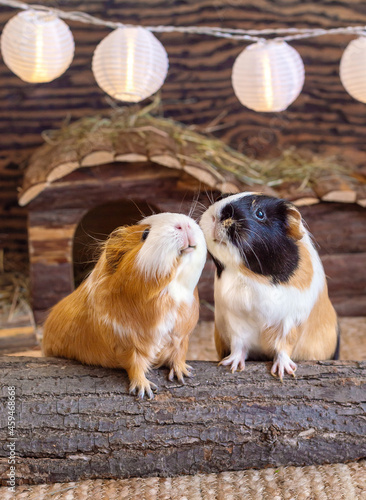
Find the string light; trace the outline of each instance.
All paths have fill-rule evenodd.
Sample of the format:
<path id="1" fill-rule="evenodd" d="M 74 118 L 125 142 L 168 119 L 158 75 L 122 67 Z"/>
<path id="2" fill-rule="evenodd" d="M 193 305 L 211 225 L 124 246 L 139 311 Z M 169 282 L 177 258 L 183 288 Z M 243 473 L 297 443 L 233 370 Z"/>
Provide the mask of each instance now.
<path id="1" fill-rule="evenodd" d="M 240 102 L 250 109 L 260 112 L 276 112 L 283 111 L 297 98 L 301 91 L 304 83 L 304 66 L 301 58 L 297 51 L 285 42 L 272 41 L 266 42 L 261 41 L 250 45 L 238 56 L 233 66 L 232 81 L 234 91 Z"/>
<path id="2" fill-rule="evenodd" d="M 366 37 L 359 37 L 349 43 L 342 56 L 340 64 L 340 79 L 347 92 L 355 99 L 364 103 L 366 103 Z"/>
<path id="3" fill-rule="evenodd" d="M 74 55 L 74 41 L 70 30 L 66 23 L 57 17 L 51 12 L 44 12 L 28 10 L 18 14 L 8 21 L 4 28 L 1 38 L 1 52 L 5 63 L 18 77 L 27 82 L 33 83 L 50 82 L 65 72 L 71 63 Z"/>
<path id="4" fill-rule="evenodd" d="M 128 28 L 118 28 L 102 40 L 95 50 L 92 63 L 92 69 L 98 85 L 108 94 L 118 100 L 129 102 L 138 102 L 154 94 L 162 85 L 166 77 L 168 69 L 168 56 L 163 46 L 152 33 L 141 27 L 130 27 Z"/>
<path id="5" fill-rule="evenodd" d="M 127 29 L 147 32 L 164 33 L 178 32 L 188 34 L 197 34 L 251 42 L 255 42 L 239 55 L 234 66 L 232 78 L 234 90 L 240 101 L 249 108 L 259 111 L 278 111 L 286 109 L 296 98 L 301 91 L 304 78 L 303 64 L 298 53 L 285 42 L 327 35 L 356 35 L 360 37 L 349 44 L 342 58 L 340 71 L 342 83 L 351 95 L 362 102 L 366 102 L 366 83 L 365 54 L 364 42 L 366 33 L 366 26 L 354 26 L 325 29 L 320 28 L 310 29 L 285 28 L 275 29 L 251 30 L 211 27 L 141 26 L 131 26 L 119 22 L 107 21 L 83 12 L 75 11 L 66 11 L 41 5 L 26 4 L 17 0 L 0 0 L 0 5 L 53 16 L 59 23 L 63 19 L 101 26 L 109 27 L 119 33 Z M 111 43 L 112 36 L 117 37 L 113 32 L 98 45 L 93 58 L 93 69 L 98 85 L 106 92 L 117 99 L 133 102 L 144 99 L 160 88 L 164 81 L 168 67 L 168 63 L 165 50 L 157 39 L 153 37 L 156 43 L 151 44 L 150 61 L 155 61 L 150 68 L 156 68 L 157 72 L 146 89 L 138 88 L 138 79 L 130 77 L 135 70 L 130 69 L 138 66 L 141 59 L 138 44 L 125 52 L 127 73 L 122 73 L 118 81 L 118 71 L 103 63 L 103 48 Z M 55 78 L 68 68 L 66 64 L 63 70 L 48 80 L 28 79 L 20 74 L 13 61 L 21 58 L 19 41 L 13 39 L 11 44 L 7 42 L 4 29 L 1 42 L 4 61 L 14 73 L 29 82 L 48 81 Z M 258 72 L 262 75 L 256 79 L 257 84 L 253 83 L 253 67 L 248 66 L 249 54 L 253 54 L 261 46 L 262 69 Z M 31 72 L 39 66 L 32 57 L 24 61 L 24 66 L 31 65 Z M 65 61 L 71 63 L 70 52 L 63 54 Z M 359 63 L 355 62 L 355 51 L 359 52 Z M 287 52 L 288 59 L 280 55 L 280 51 Z M 54 57 L 58 52 L 50 50 Z M 26 58 L 30 55 L 24 50 Z M 259 89 L 264 93 L 261 97 Z M 131 42 L 126 45 L 132 47 Z"/>
<path id="6" fill-rule="evenodd" d="M 166 33 L 177 32 L 189 34 L 196 34 L 256 42 L 261 40 L 265 40 L 268 36 L 274 35 L 276 40 L 290 41 L 327 35 L 337 35 L 341 34 L 352 35 L 352 34 L 359 35 L 365 34 L 366 30 L 366 26 L 342 27 L 325 29 L 321 28 L 305 28 L 301 29 L 293 28 L 287 28 L 256 30 L 250 30 L 215 27 L 201 27 L 191 26 L 183 27 L 159 25 L 160 26 L 144 26 L 149 31 L 159 33 Z M 114 29 L 121 27 L 129 27 L 130 25 L 119 22 L 107 21 L 96 17 L 84 12 L 78 11 L 67 11 L 37 4 L 28 4 L 15 0 L 0 0 L 0 5 L 4 5 L 13 8 L 27 10 L 27 9 L 40 10 L 52 12 L 59 18 L 89 24 L 108 27 Z M 284 35 L 279 37 L 276 35 Z"/>

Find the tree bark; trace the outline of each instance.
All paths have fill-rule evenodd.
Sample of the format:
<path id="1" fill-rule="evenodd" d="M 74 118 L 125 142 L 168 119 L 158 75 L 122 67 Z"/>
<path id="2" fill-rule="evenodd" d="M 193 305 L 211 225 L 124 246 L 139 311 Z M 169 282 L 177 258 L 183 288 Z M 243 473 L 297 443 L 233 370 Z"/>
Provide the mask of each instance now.
<path id="1" fill-rule="evenodd" d="M 0 468 L 2 480 L 6 485 L 9 451 L 8 444 L 15 438 L 17 456 L 16 473 L 17 483 L 33 483 L 73 481 L 90 478 L 117 478 L 154 475 L 165 476 L 289 465 L 301 465 L 342 462 L 366 457 L 366 362 L 306 362 L 299 365 L 296 378 L 287 377 L 282 384 L 269 373 L 270 363 L 248 363 L 245 372 L 235 374 L 210 362 L 192 362 L 196 375 L 184 385 L 167 381 L 167 369 L 154 370 L 149 377 L 160 388 L 154 400 L 139 401 L 128 393 L 128 379 L 124 371 L 84 366 L 69 360 L 42 358 L 0 357 L 0 368 L 2 385 L 0 438 L 4 444 L 1 448 Z M 8 435 L 7 416 L 8 386 L 15 386 L 16 422 L 14 437 Z"/>

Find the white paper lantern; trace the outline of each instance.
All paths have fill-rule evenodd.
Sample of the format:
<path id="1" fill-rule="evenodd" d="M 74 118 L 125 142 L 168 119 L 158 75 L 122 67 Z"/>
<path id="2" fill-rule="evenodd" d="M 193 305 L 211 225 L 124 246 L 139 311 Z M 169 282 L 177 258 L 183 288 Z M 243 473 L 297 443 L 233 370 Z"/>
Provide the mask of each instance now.
<path id="1" fill-rule="evenodd" d="M 366 37 L 359 37 L 349 43 L 342 56 L 340 64 L 340 78 L 343 85 L 347 92 L 355 99 L 364 103 L 366 103 Z"/>
<path id="2" fill-rule="evenodd" d="M 7 22 L 4 28 L 1 38 L 1 50 L 4 61 L 8 68 L 24 81 L 32 83 L 50 82 L 64 73 L 71 63 L 74 55 L 74 42 L 72 34 L 66 23 L 50 12 L 27 10 L 18 14 Z"/>
<path id="3" fill-rule="evenodd" d="M 149 31 L 141 27 L 124 27 L 116 29 L 100 42 L 93 55 L 92 68 L 97 83 L 106 93 L 118 100 L 129 102 L 138 102 L 154 94 L 162 85 L 166 77 L 168 69 L 168 56 L 160 41 Z"/>
<path id="4" fill-rule="evenodd" d="M 299 95 L 304 83 L 304 66 L 301 58 L 297 51 L 285 42 L 268 41 L 254 43 L 241 52 L 234 63 L 232 75 L 232 82 L 235 94 L 241 103 L 250 109 L 261 112 L 276 112 L 285 110 Z"/>

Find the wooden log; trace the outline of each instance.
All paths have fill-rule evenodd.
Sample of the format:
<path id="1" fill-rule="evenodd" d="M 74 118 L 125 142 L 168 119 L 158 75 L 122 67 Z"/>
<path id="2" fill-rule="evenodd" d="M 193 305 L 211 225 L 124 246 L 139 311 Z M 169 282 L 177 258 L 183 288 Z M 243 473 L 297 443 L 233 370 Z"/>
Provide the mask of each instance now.
<path id="1" fill-rule="evenodd" d="M 99 131 L 89 133 L 86 137 L 77 144 L 80 161 L 82 167 L 88 167 L 112 163 L 114 160 L 115 152 L 113 142 L 109 134 L 110 133 L 103 133 L 103 129 L 97 130 Z"/>
<path id="2" fill-rule="evenodd" d="M 328 278 L 328 285 L 329 291 L 332 296 L 339 295 L 362 295 L 366 293 L 366 253 L 358 253 L 356 254 L 344 254 L 326 255 L 322 257 L 325 272 Z M 366 312 L 365 310 L 363 316 Z"/>
<path id="3" fill-rule="evenodd" d="M 188 164 L 184 166 L 184 170 L 197 179 L 203 183 L 209 186 L 214 189 L 217 188 L 217 184 L 219 183 L 219 179 L 215 175 L 214 173 L 210 172 L 206 169 L 198 164 L 192 165 L 194 164 Z"/>
<path id="4" fill-rule="evenodd" d="M 115 161 L 132 162 L 143 162 L 148 160 L 147 156 L 146 143 L 145 139 L 141 135 L 136 132 L 133 132 L 124 130 L 117 133 L 115 143 Z"/>
<path id="5" fill-rule="evenodd" d="M 80 169 L 71 173 L 65 181 L 54 183 L 37 198 L 32 201 L 32 209 L 39 210 L 82 208 L 94 208 L 102 203 L 125 198 L 133 199 L 137 201 L 151 198 L 151 203 L 164 194 L 171 199 L 173 193 L 177 200 L 181 201 L 187 190 L 177 189 L 177 181 L 184 177 L 184 172 L 154 164 L 148 163 L 115 163 L 98 167 Z M 194 178 L 194 188 L 196 192 L 199 185 Z"/>
<path id="6" fill-rule="evenodd" d="M 299 207 L 306 206 L 310 206 L 319 203 L 320 201 L 319 197 L 316 194 L 310 187 L 302 187 L 300 182 L 285 182 L 276 188 L 279 197 L 288 199 L 289 200 Z"/>
<path id="7" fill-rule="evenodd" d="M 333 203 L 321 203 L 310 207 L 301 207 L 300 211 L 316 243 L 321 254 L 334 254 L 361 253 L 366 252 L 366 210 L 355 204 Z"/>
<path id="8" fill-rule="evenodd" d="M 364 208 L 366 208 L 366 184 L 361 184 L 356 187 L 357 199 L 357 203 Z"/>
<path id="9" fill-rule="evenodd" d="M 336 311 L 339 316 L 352 317 L 364 317 L 366 309 L 366 293 L 362 294 L 349 294 L 345 293 L 344 295 L 335 295 L 331 294 L 330 297 L 333 305 Z"/>
<path id="10" fill-rule="evenodd" d="M 22 191 L 19 198 L 19 205 L 23 207 L 24 206 L 26 205 L 40 194 L 49 184 L 48 182 L 40 182 L 38 183 L 28 187 L 27 189 Z"/>
<path id="11" fill-rule="evenodd" d="M 147 144 L 148 156 L 151 161 L 167 167 L 172 168 L 181 169 L 182 166 L 177 156 L 178 149 L 178 143 L 174 138 L 169 136 L 167 132 L 161 131 L 159 129 L 158 133 L 149 133 Z"/>
<path id="12" fill-rule="evenodd" d="M 221 183 L 218 183 L 216 187 L 220 192 L 225 193 L 233 194 L 238 193 L 242 191 L 242 190 L 243 189 L 233 182 L 227 182 L 225 181 Z"/>
<path id="13" fill-rule="evenodd" d="M 338 174 L 334 173 L 321 176 L 313 185 L 313 188 L 315 192 L 323 201 L 332 202 L 352 203 L 356 201 L 357 194 L 356 193 L 355 186 L 349 180 L 344 178 Z"/>
<path id="14" fill-rule="evenodd" d="M 63 482 L 91 478 L 116 478 L 153 475 L 166 476 L 270 466 L 319 464 L 349 461 L 366 457 L 366 421 L 364 417 L 366 398 L 366 362 L 306 362 L 299 365 L 296 379 L 286 378 L 283 384 L 269 374 L 270 365 L 266 363 L 249 363 L 245 372 L 232 374 L 226 369 L 211 362 L 192 362 L 196 375 L 184 385 L 167 381 L 167 369 L 154 370 L 150 377 L 160 388 L 154 400 L 140 402 L 128 393 L 128 380 L 124 371 L 83 366 L 73 361 L 45 358 L 1 357 L 0 362 L 2 381 L 1 415 L 6 415 L 9 385 L 15 387 L 17 482 L 25 483 Z M 0 471 L 5 485 L 8 469 L 8 449 L 5 444 L 0 450 Z M 0 436 L 3 443 L 12 441 L 5 417 L 0 422 Z"/>
<path id="15" fill-rule="evenodd" d="M 45 168 L 47 171 L 51 156 L 52 157 L 55 146 L 47 143 L 44 143 L 42 147 L 36 150 L 32 156 L 29 163 L 32 166 L 28 168 L 24 177 L 21 196 L 20 201 L 22 198 L 32 186 L 37 186 L 37 185 L 45 183 L 46 181 L 47 172 L 45 174 Z"/>
<path id="16" fill-rule="evenodd" d="M 64 139 L 60 139 L 57 145 L 53 149 L 51 158 L 48 159 L 48 165 L 46 166 L 47 176 L 47 181 L 52 182 L 63 177 L 80 166 L 77 151 L 75 147 L 75 139 L 71 138 L 66 138 Z"/>

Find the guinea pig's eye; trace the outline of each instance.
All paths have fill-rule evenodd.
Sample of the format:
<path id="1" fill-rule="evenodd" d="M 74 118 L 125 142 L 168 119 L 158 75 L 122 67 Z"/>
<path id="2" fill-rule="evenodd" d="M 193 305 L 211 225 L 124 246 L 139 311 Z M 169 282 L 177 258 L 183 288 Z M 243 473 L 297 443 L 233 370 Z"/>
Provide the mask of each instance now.
<path id="1" fill-rule="evenodd" d="M 148 235 L 149 235 L 150 229 L 149 230 L 148 228 L 144 230 L 142 234 L 141 240 L 144 241 L 147 239 Z"/>
<path id="2" fill-rule="evenodd" d="M 265 216 L 264 211 L 260 208 L 258 208 L 255 213 L 256 218 L 260 220 L 263 220 Z"/>

